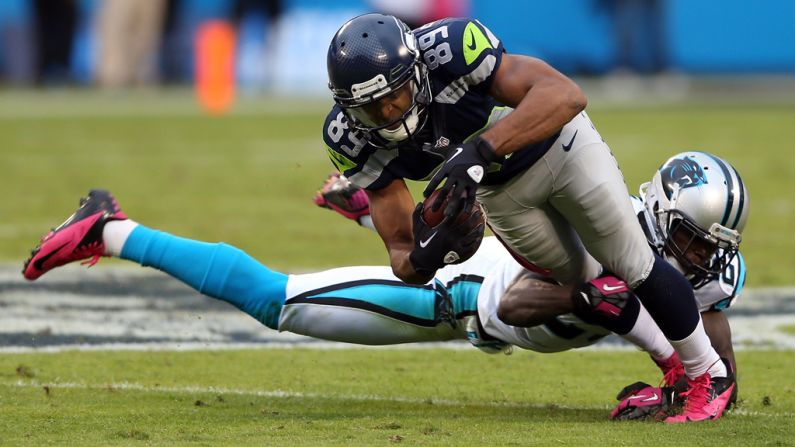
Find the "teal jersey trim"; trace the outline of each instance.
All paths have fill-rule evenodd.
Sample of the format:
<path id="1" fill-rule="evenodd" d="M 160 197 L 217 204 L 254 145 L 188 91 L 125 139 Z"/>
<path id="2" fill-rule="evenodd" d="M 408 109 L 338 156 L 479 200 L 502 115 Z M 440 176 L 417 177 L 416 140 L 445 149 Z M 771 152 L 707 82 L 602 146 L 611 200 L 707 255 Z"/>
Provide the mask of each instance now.
<path id="1" fill-rule="evenodd" d="M 734 296 L 738 296 L 741 292 L 744 286 L 746 279 L 746 267 L 744 259 L 739 251 L 737 254 L 738 260 L 739 272 L 739 276 L 736 287 L 734 292 Z"/>
<path id="2" fill-rule="evenodd" d="M 465 275 L 456 278 L 447 285 L 447 290 L 453 304 L 454 314 L 457 319 L 467 315 L 476 314 L 478 306 L 477 302 L 480 289 L 484 278 L 472 275 Z"/>
<path id="3" fill-rule="evenodd" d="M 360 301 L 370 303 L 397 313 L 424 320 L 434 320 L 436 309 L 436 291 L 431 288 L 414 287 L 396 282 L 395 284 L 367 284 L 338 289 L 322 293 L 305 296 L 307 302 L 317 299 L 344 299 Z"/>

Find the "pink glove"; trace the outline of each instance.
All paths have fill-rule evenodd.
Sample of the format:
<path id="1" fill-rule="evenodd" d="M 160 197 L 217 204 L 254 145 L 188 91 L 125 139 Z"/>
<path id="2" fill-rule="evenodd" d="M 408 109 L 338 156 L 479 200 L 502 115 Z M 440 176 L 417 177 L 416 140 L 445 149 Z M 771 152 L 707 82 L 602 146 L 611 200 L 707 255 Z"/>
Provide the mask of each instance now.
<path id="1" fill-rule="evenodd" d="M 653 387 L 643 382 L 637 382 L 626 387 L 618 394 L 617 398 L 621 402 L 611 411 L 610 418 L 618 420 L 640 420 L 650 418 L 658 418 L 667 415 L 667 411 L 671 408 L 674 401 L 674 391 L 673 387 Z"/>
<path id="2" fill-rule="evenodd" d="M 323 186 L 315 195 L 313 200 L 316 205 L 333 210 L 347 218 L 358 222 L 361 217 L 370 215 L 369 204 L 369 200 L 364 190 L 354 185 L 343 175 L 339 173 L 334 173 L 329 176 Z"/>

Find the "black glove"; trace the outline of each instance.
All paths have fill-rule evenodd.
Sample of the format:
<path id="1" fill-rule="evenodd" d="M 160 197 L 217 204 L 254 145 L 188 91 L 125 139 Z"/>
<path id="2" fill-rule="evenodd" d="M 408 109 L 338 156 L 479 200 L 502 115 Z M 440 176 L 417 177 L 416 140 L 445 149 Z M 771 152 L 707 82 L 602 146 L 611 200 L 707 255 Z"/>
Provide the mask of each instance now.
<path id="1" fill-rule="evenodd" d="M 446 177 L 447 180 L 442 188 L 443 192 L 432 206 L 434 211 L 440 207 L 449 194 L 449 202 L 444 212 L 445 216 L 454 216 L 463 210 L 467 210 L 474 204 L 477 187 L 484 175 L 490 163 L 499 158 L 489 143 L 477 136 L 472 140 L 455 147 L 449 152 L 443 165 L 432 178 L 424 191 L 424 196 L 428 197 Z"/>
<path id="2" fill-rule="evenodd" d="M 461 222 L 453 218 L 445 218 L 438 226 L 431 228 L 422 217 L 423 206 L 421 202 L 415 209 L 413 216 L 413 231 L 415 247 L 408 258 L 417 273 L 431 274 L 436 270 L 448 264 L 454 264 L 462 262 L 472 256 L 479 246 L 483 236 L 485 226 L 481 211 L 472 212 L 468 219 Z"/>

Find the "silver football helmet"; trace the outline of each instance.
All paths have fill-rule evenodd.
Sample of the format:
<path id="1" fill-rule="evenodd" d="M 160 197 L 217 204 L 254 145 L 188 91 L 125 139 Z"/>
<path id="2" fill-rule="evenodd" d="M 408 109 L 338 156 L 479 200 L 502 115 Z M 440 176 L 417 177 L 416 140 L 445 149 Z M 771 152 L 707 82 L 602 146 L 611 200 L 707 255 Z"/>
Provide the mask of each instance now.
<path id="1" fill-rule="evenodd" d="M 714 278 L 723 271 L 737 253 L 742 233 L 747 221 L 749 212 L 749 195 L 746 186 L 735 168 L 725 161 L 709 153 L 692 151 L 680 153 L 667 160 L 656 172 L 651 182 L 641 185 L 640 191 L 656 232 L 658 248 L 662 248 L 665 256 L 698 286 Z"/>

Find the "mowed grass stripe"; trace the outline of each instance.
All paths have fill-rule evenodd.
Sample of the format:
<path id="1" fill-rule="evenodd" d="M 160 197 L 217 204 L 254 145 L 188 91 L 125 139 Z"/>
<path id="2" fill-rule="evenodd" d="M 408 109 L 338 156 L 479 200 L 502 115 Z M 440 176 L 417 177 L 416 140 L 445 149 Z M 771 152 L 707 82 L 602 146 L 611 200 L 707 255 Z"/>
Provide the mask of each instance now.
<path id="1" fill-rule="evenodd" d="M 738 352 L 741 375 L 739 411 L 713 423 L 674 427 L 656 423 L 612 423 L 607 417 L 617 389 L 638 379 L 654 383 L 661 375 L 644 354 L 632 352 L 573 352 L 551 355 L 517 353 L 512 356 L 491 356 L 474 351 L 422 350 L 294 350 L 193 351 L 189 352 L 68 352 L 53 354 L 0 354 L 0 445 L 118 445 L 144 440 L 153 445 L 287 445 L 291 446 L 410 445 L 683 445 L 789 445 L 794 437 L 795 396 L 786 372 L 795 368 L 795 352 Z"/>
<path id="2" fill-rule="evenodd" d="M 416 398 L 395 396 L 309 393 L 285 390 L 254 390 L 219 387 L 210 387 L 188 386 L 183 387 L 165 386 L 152 387 L 144 384 L 127 382 L 100 384 L 91 384 L 68 382 L 44 382 L 18 380 L 14 382 L 0 382 L 0 386 L 7 386 L 21 388 L 48 388 L 50 392 L 57 392 L 58 388 L 69 389 L 131 391 L 150 393 L 213 394 L 280 398 L 317 399 L 368 402 L 393 402 L 423 405 L 437 405 L 454 407 L 473 406 L 509 408 L 548 409 L 553 407 L 557 409 L 604 410 L 612 408 L 608 405 L 587 405 L 574 407 L 563 404 L 541 404 L 512 402 L 478 401 L 465 401 L 435 398 Z M 793 418 L 795 414 L 789 412 L 775 413 L 738 409 L 731 411 L 731 415 L 778 418 Z"/>
<path id="3" fill-rule="evenodd" d="M 508 408 L 551 408 L 550 404 L 539 404 L 515 402 L 475 401 L 464 401 L 430 397 L 426 398 L 418 398 L 395 396 L 346 394 L 333 394 L 293 391 L 287 390 L 255 390 L 221 387 L 179 386 L 152 386 L 139 383 L 124 382 L 101 384 L 91 384 L 72 382 L 40 382 L 33 380 L 26 381 L 21 379 L 14 382 L 0 382 L 0 386 L 6 386 L 18 388 L 48 388 L 49 392 L 54 393 L 59 389 L 65 389 L 129 391 L 152 393 L 210 394 L 281 398 L 316 399 L 367 402 L 391 402 L 424 405 L 436 405 L 456 407 L 467 406 L 478 406 Z M 581 409 L 585 410 L 608 409 L 608 405 L 598 406 L 572 406 L 555 404 L 554 407 L 560 409 Z"/>

